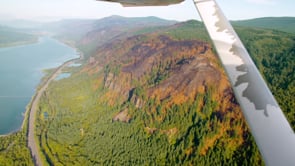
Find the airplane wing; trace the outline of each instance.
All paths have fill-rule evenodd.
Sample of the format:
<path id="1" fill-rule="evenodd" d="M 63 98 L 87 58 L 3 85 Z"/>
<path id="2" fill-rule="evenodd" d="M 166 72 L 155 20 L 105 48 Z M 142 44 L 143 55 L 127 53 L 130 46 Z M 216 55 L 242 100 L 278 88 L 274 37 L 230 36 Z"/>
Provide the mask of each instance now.
<path id="1" fill-rule="evenodd" d="M 96 0 L 99 1 L 116 2 L 117 2 L 126 7 L 139 6 L 166 6 L 174 4 L 177 4 L 182 2 L 185 0 Z"/>
<path id="2" fill-rule="evenodd" d="M 253 62 L 247 51 L 229 22 L 223 14 L 215 0 L 193 0 L 196 7 L 205 25 L 210 37 L 213 42 L 219 57 L 226 71 L 233 88 L 236 97 L 242 109 L 244 115 L 264 160 L 267 165 L 289 165 L 287 166 L 295 165 L 295 135 L 283 113 L 276 101 Z M 110 0 L 113 2 L 117 2 L 125 4 L 130 4 L 134 6 L 144 6 L 145 4 L 158 6 L 161 5 L 167 5 L 182 2 L 182 0 L 145 0 L 139 1 L 133 0 Z"/>

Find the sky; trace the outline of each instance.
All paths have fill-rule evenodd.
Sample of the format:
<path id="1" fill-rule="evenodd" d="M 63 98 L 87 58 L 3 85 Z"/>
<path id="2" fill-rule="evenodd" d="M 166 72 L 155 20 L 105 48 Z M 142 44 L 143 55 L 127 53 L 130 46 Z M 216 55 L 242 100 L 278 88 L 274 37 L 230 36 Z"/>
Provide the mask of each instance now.
<path id="1" fill-rule="evenodd" d="M 162 7 L 131 7 L 125 8 L 118 4 L 106 2 L 100 2 L 93 0 L 0 0 L 0 20 L 21 19 L 25 19 L 43 21 L 48 21 L 69 18 L 79 18 L 98 19 L 113 15 L 119 15 L 127 17 L 132 17 L 155 16 L 166 19 L 172 20 L 183 21 L 193 19 L 201 20 L 193 4 L 193 0 L 186 0 L 180 4 Z M 233 20 L 239 20 L 263 17 L 270 17 L 290 16 L 295 17 L 295 0 L 216 0 L 228 19 Z"/>

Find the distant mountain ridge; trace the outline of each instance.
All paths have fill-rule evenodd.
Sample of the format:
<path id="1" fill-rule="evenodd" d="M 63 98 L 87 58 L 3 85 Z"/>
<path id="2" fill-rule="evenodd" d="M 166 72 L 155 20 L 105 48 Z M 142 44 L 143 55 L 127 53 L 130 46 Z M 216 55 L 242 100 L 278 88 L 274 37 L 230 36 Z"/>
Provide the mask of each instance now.
<path id="1" fill-rule="evenodd" d="M 119 26 L 124 29 L 130 27 L 131 25 L 135 27 L 142 26 L 142 27 L 151 26 L 157 26 L 164 25 L 162 26 L 172 25 L 176 23 L 177 23 L 177 21 L 173 21 L 167 20 L 152 16 L 148 17 L 129 18 L 115 15 L 112 16 L 99 19 L 66 19 L 58 21 L 47 23 L 44 25 L 50 30 L 56 30 L 60 31 L 61 30 L 73 31 L 73 29 L 69 29 L 74 27 L 77 28 L 81 28 L 78 30 L 83 31 L 89 31 L 94 30 L 105 29 L 110 27 Z"/>
<path id="2" fill-rule="evenodd" d="M 41 26 L 42 24 L 41 22 L 28 20 L 20 19 L 13 19 L 11 20 L 0 20 L 0 24 L 6 26 L 14 28 L 19 28 L 26 29 L 35 28 Z"/>
<path id="3" fill-rule="evenodd" d="M 24 32 L 24 30 L 22 30 L 5 26 L 0 25 L 0 47 L 6 47 L 18 45 L 30 43 L 36 42 L 37 41 L 37 37 L 31 34 Z"/>
<path id="4" fill-rule="evenodd" d="M 267 17 L 263 18 L 258 18 L 246 20 L 236 21 L 232 21 L 232 24 L 238 26 L 243 26 L 257 28 L 261 28 L 272 29 L 290 33 L 295 33 L 295 17 Z"/>
<path id="5" fill-rule="evenodd" d="M 49 25 L 53 27 L 55 31 L 58 30 L 57 36 L 61 39 L 69 39 L 69 37 L 82 49 L 87 52 L 91 52 L 91 50 L 105 43 L 105 42 L 109 42 L 113 39 L 118 38 L 125 36 L 131 35 L 138 30 L 148 27 L 150 28 L 155 27 L 159 28 L 160 27 L 164 27 L 172 25 L 178 22 L 174 21 L 170 21 L 155 17 L 150 17 L 130 18 L 119 16 L 112 16 L 104 18 L 97 20 L 64 20 L 57 22 L 58 24 L 53 23 Z"/>
<path id="6" fill-rule="evenodd" d="M 98 26 L 102 24 L 104 24 L 104 26 L 116 25 L 121 24 L 121 27 L 123 24 L 123 26 L 127 24 L 134 24 L 146 26 L 161 25 L 171 25 L 177 23 L 178 21 L 167 20 L 153 16 L 145 17 L 125 17 L 116 15 L 112 15 L 114 16 L 107 17 L 97 20 L 97 24 L 96 25 Z"/>

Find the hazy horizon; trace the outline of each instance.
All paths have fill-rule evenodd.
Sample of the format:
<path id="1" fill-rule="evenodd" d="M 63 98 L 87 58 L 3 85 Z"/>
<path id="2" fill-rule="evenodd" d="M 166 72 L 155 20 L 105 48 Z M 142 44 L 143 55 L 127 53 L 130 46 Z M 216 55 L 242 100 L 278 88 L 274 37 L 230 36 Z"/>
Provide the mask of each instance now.
<path id="1" fill-rule="evenodd" d="M 184 21 L 193 19 L 196 20 L 200 20 L 199 15 L 194 6 L 192 0 L 187 0 L 180 4 L 162 7 L 135 7 L 123 8 L 120 4 L 114 3 L 102 2 L 91 0 L 54 0 L 48 1 L 28 0 L 24 1 L 18 0 L 12 0 L 8 1 L 0 1 L 0 20 L 13 20 L 15 19 L 41 21 L 49 21 L 65 19 L 100 19 L 114 15 L 118 15 L 126 17 L 141 17 L 154 16 L 169 20 Z M 295 11 L 291 9 L 295 4 L 294 0 L 285 0 L 284 2 L 277 0 L 243 0 L 239 1 L 225 0 L 216 0 L 229 20 L 241 20 L 265 17 L 295 17 Z"/>
<path id="2" fill-rule="evenodd" d="M 46 20 L 38 20 L 22 18 L 18 19 L 1 19 L 0 17 L 0 26 L 6 26 L 10 27 L 11 25 L 12 24 L 17 22 L 17 25 L 11 27 L 17 27 L 18 24 L 24 24 L 33 23 L 42 25 L 44 23 L 49 23 L 61 21 L 66 20 L 98 20 L 107 18 L 112 17 L 117 17 L 115 16 L 126 18 L 141 18 L 154 17 L 156 18 L 165 20 L 170 21 L 183 22 L 191 20 L 200 21 L 202 22 L 202 20 L 198 19 L 191 19 L 180 21 L 182 20 L 176 20 L 163 18 L 156 16 L 151 15 L 149 16 L 143 16 L 139 17 L 133 16 L 112 15 L 108 16 L 100 18 L 61 18 Z M 295 18 L 295 16 L 271 16 L 267 17 L 267 16 L 265 17 L 259 17 L 242 19 L 232 20 L 228 20 L 231 21 L 244 21 L 256 19 L 267 18 Z"/>

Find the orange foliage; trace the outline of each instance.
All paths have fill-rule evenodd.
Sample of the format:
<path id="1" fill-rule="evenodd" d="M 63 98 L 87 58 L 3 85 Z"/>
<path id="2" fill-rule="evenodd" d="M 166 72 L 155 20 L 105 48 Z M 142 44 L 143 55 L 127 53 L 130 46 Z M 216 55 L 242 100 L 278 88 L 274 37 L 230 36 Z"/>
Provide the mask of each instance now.
<path id="1" fill-rule="evenodd" d="M 183 93 L 179 93 L 177 94 L 172 96 L 172 98 L 171 102 L 172 102 L 177 105 L 181 104 L 187 101 L 187 95 L 186 97 Z"/>
<path id="2" fill-rule="evenodd" d="M 192 155 L 195 151 L 195 148 L 193 147 L 191 147 L 185 150 L 185 155 L 189 157 L 190 155 L 191 157 L 191 153 Z"/>
<path id="3" fill-rule="evenodd" d="M 102 83 L 103 81 L 103 77 L 99 77 L 98 79 L 93 81 L 93 89 L 94 91 L 97 90 Z"/>
<path id="4" fill-rule="evenodd" d="M 118 102 L 117 100 L 118 94 L 111 90 L 109 90 L 109 91 L 105 93 L 104 97 L 99 99 L 100 102 L 105 102 L 109 105 L 113 105 Z"/>

